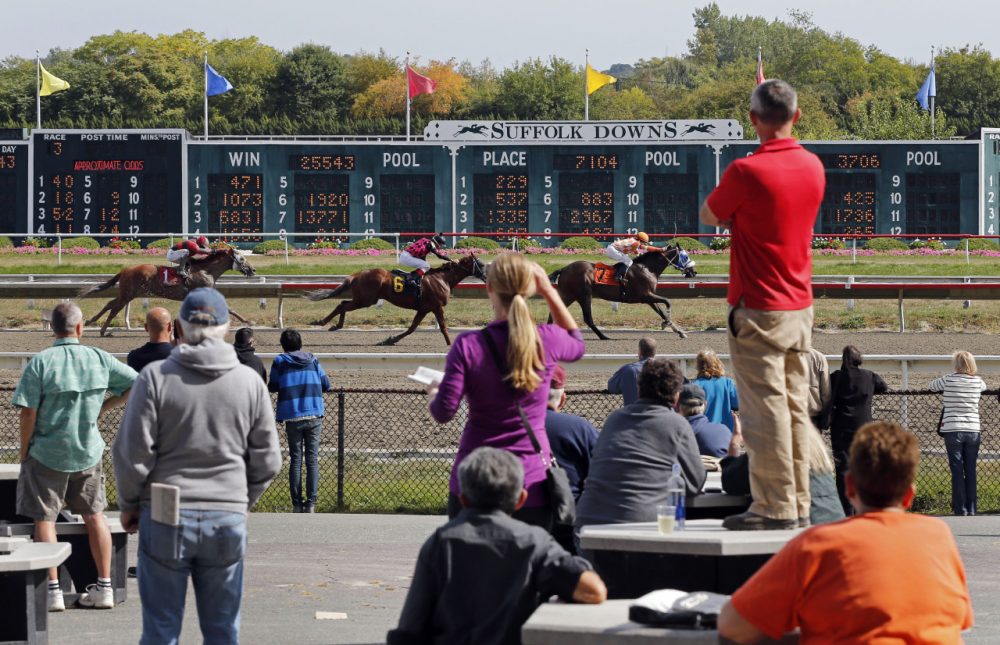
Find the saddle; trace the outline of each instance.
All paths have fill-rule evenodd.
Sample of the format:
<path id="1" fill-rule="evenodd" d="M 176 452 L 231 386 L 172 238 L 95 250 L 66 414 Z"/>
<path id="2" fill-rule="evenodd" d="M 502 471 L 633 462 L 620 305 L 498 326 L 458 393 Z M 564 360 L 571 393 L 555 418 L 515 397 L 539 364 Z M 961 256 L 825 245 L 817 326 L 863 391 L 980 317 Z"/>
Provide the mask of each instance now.
<path id="1" fill-rule="evenodd" d="M 595 264 L 594 280 L 595 284 L 610 286 L 621 286 L 622 281 L 625 271 L 625 264 L 620 262 L 614 265 L 597 262 Z"/>
<path id="2" fill-rule="evenodd" d="M 160 267 L 158 273 L 159 273 L 159 277 L 165 286 L 174 286 L 184 283 L 179 274 L 178 268 L 174 267 Z"/>
<path id="3" fill-rule="evenodd" d="M 391 270 L 392 277 L 392 288 L 395 293 L 403 295 L 410 295 L 419 298 L 421 277 L 416 274 L 397 269 Z"/>

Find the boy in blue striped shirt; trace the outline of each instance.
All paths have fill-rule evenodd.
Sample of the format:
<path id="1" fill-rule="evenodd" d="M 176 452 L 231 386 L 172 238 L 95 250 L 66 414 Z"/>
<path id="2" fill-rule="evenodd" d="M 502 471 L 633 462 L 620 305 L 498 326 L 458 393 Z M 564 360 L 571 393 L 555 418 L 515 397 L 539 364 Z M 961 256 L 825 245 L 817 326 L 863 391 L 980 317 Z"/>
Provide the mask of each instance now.
<path id="1" fill-rule="evenodd" d="M 332 390 L 331 383 L 319 362 L 311 353 L 302 351 L 302 337 L 296 330 L 286 329 L 281 333 L 280 342 L 284 353 L 275 358 L 271 367 L 268 390 L 278 393 L 276 420 L 284 423 L 289 447 L 289 483 L 294 513 L 314 513 L 318 490 L 318 456 L 324 409 L 323 393 Z M 306 463 L 306 494 L 304 499 L 301 483 L 303 451 Z"/>

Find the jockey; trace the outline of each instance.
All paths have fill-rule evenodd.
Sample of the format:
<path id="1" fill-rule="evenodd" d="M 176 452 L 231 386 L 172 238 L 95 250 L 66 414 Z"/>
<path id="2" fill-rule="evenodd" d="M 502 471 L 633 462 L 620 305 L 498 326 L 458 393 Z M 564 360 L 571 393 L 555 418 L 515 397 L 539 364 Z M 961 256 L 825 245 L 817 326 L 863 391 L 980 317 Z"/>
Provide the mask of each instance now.
<path id="1" fill-rule="evenodd" d="M 657 248 L 648 245 L 649 237 L 645 232 L 638 232 L 635 237 L 624 238 L 616 240 L 607 247 L 606 252 L 606 256 L 618 263 L 623 263 L 616 268 L 616 280 L 622 281 L 629 268 L 633 263 L 631 255 L 636 255 L 642 252 L 657 250 Z"/>
<path id="2" fill-rule="evenodd" d="M 167 260 L 176 263 L 178 266 L 177 274 L 182 280 L 186 280 L 189 276 L 190 265 L 192 260 L 200 260 L 205 258 L 212 253 L 208 240 L 205 236 L 201 236 L 196 239 L 191 238 L 183 240 L 174 245 L 167 253 Z"/>
<path id="3" fill-rule="evenodd" d="M 446 239 L 439 233 L 429 238 L 422 238 L 408 245 L 400 255 L 399 262 L 415 269 L 410 275 L 414 282 L 418 281 L 431 266 L 425 259 L 428 254 L 433 254 L 442 260 L 449 261 L 449 259 L 440 249 L 446 245 Z"/>

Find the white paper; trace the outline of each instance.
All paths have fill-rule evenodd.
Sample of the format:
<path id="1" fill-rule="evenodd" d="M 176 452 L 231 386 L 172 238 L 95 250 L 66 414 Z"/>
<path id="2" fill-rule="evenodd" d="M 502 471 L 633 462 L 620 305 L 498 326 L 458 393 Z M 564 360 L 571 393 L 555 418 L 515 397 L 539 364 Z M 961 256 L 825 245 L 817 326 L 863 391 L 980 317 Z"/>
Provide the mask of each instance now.
<path id="1" fill-rule="evenodd" d="M 407 376 L 412 380 L 425 385 L 429 385 L 439 383 L 443 380 L 444 372 L 426 367 L 419 367 L 414 374 Z"/>
<path id="2" fill-rule="evenodd" d="M 171 526 L 179 526 L 179 500 L 180 490 L 178 486 L 156 483 L 152 483 L 150 487 L 151 519 L 159 523 Z"/>

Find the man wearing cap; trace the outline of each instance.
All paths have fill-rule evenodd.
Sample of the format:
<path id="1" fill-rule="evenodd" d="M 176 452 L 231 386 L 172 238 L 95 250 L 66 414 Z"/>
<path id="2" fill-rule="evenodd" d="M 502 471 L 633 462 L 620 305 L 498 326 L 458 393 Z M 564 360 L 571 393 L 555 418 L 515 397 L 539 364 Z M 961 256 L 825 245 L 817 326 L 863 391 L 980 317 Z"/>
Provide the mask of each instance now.
<path id="1" fill-rule="evenodd" d="M 246 515 L 280 469 L 281 457 L 270 398 L 261 377 L 251 368 L 241 365 L 232 346 L 224 341 L 230 314 L 224 297 L 213 288 L 193 289 L 183 301 L 180 312 L 181 342 L 166 360 L 147 365 L 136 381 L 112 451 L 123 527 L 130 532 L 139 531 L 139 586 L 143 618 L 142 643 L 177 643 L 181 629 L 188 578 L 193 578 L 200 625 L 204 642 L 234 644 L 239 642 L 239 617 L 243 583 L 243 560 L 247 542 Z M 151 484 L 165 484 L 178 489 L 177 517 L 151 502 Z"/>
<path id="2" fill-rule="evenodd" d="M 691 383 L 684 386 L 681 392 L 679 400 L 679 413 L 686 418 L 692 429 L 701 455 L 717 458 L 728 456 L 733 434 L 728 427 L 722 424 L 712 423 L 704 413 L 707 399 L 704 389 L 697 384 Z"/>

